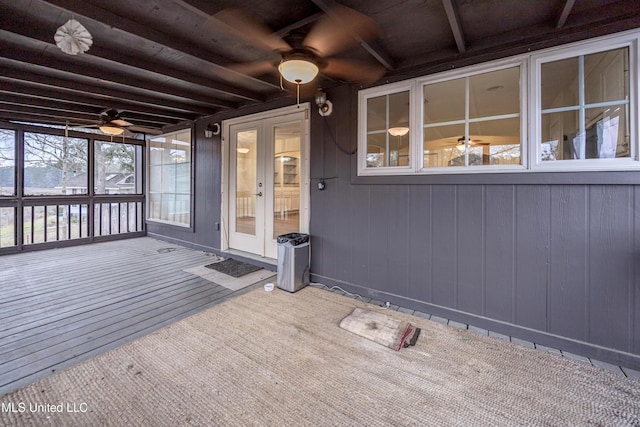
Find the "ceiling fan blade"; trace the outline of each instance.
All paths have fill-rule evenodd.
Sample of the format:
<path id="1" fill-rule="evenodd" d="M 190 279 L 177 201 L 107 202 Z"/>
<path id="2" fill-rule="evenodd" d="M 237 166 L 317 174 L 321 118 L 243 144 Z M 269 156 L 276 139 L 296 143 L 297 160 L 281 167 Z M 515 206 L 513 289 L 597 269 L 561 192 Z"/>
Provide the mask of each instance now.
<path id="1" fill-rule="evenodd" d="M 238 9 L 226 9 L 214 15 L 215 19 L 229 28 L 232 32 L 254 45 L 270 51 L 286 51 L 291 49 L 291 46 L 278 35 L 254 18 L 245 12 Z"/>
<path id="2" fill-rule="evenodd" d="M 381 64 L 344 59 L 332 58 L 328 60 L 326 65 L 322 72 L 328 75 L 350 82 L 366 84 L 372 84 L 383 76 L 386 70 Z"/>
<path id="3" fill-rule="evenodd" d="M 143 133 L 155 135 L 159 135 L 163 133 L 160 129 L 146 127 L 142 126 L 132 125 L 126 128 L 126 130 L 139 133 Z"/>
<path id="4" fill-rule="evenodd" d="M 358 44 L 361 40 L 365 40 L 376 36 L 379 32 L 377 24 L 369 17 L 353 9 L 343 6 L 335 6 L 328 11 L 327 15 L 320 19 L 313 27 L 305 39 L 302 45 L 312 48 L 321 56 L 329 56 L 345 50 Z"/>
<path id="5" fill-rule="evenodd" d="M 133 124 L 121 119 L 117 118 L 119 119 L 114 119 L 109 122 L 110 123 L 121 127 L 130 126 Z"/>
<path id="6" fill-rule="evenodd" d="M 228 67 L 229 68 L 240 73 L 251 76 L 259 76 L 271 72 L 275 72 L 276 68 L 274 62 L 265 60 L 266 61 L 262 61 L 250 62 L 246 63 L 234 64 Z"/>

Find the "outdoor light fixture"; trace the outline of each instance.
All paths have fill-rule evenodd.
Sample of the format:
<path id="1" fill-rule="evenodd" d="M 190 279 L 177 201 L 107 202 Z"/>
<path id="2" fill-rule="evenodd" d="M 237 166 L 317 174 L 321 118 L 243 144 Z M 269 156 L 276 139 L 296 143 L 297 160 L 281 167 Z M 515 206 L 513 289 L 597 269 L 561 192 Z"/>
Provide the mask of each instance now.
<path id="1" fill-rule="evenodd" d="M 107 125 L 103 125 L 98 128 L 104 133 L 110 135 L 119 135 L 124 133 L 124 129 L 120 127 L 113 126 Z"/>
<path id="2" fill-rule="evenodd" d="M 245 154 L 249 152 L 250 151 L 249 148 L 243 147 L 238 147 L 237 150 L 238 153 Z"/>
<path id="3" fill-rule="evenodd" d="M 407 127 L 394 127 L 388 129 L 389 134 L 393 136 L 402 136 L 406 135 L 409 131 L 410 129 Z"/>
<path id="4" fill-rule="evenodd" d="M 220 132 L 220 125 L 217 123 L 213 124 L 208 124 L 204 132 L 205 138 L 211 138 L 215 135 L 218 135 Z"/>
<path id="5" fill-rule="evenodd" d="M 319 114 L 322 116 L 327 116 L 331 115 L 332 111 L 332 105 L 331 101 L 327 100 L 327 96 L 325 92 L 320 88 L 316 92 L 315 98 L 315 102 L 319 109 Z"/>

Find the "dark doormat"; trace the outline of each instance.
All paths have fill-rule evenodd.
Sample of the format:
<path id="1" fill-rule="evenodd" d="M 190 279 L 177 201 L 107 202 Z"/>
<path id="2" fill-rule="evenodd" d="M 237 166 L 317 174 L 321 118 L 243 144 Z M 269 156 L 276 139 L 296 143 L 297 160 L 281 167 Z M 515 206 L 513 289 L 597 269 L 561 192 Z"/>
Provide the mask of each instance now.
<path id="1" fill-rule="evenodd" d="M 222 261 L 206 265 L 206 267 L 237 278 L 261 269 L 261 267 L 256 266 L 230 258 L 229 258 Z"/>

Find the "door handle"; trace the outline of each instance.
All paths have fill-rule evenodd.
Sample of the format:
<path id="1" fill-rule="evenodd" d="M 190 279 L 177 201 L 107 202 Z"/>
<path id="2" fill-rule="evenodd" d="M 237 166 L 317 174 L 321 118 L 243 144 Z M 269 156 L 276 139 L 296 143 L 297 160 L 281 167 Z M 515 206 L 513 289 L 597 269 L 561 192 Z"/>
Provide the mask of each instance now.
<path id="1" fill-rule="evenodd" d="M 262 192 L 258 192 L 258 193 L 253 194 L 257 196 L 259 197 L 262 197 Z"/>

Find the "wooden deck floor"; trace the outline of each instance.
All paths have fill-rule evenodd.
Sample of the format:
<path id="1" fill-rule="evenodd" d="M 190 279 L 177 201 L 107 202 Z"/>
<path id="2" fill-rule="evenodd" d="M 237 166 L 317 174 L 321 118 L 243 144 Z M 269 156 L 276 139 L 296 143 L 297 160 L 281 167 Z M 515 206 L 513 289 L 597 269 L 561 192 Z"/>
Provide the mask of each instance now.
<path id="1" fill-rule="evenodd" d="M 214 260 L 211 255 L 146 237 L 132 239 L 1 256 L 0 263 L 0 395 L 103 352 L 107 351 L 220 302 L 238 293 L 200 277 L 183 271 L 188 268 L 204 265 Z"/>

